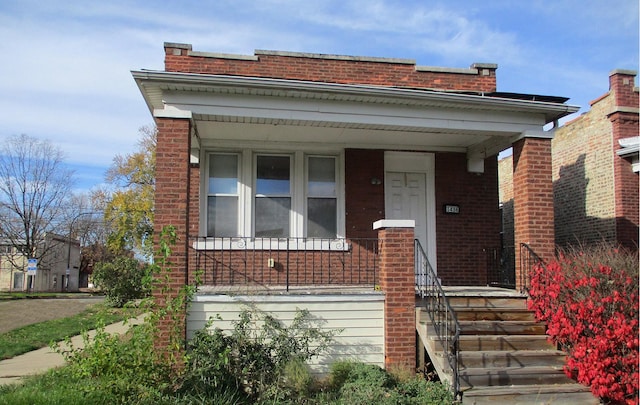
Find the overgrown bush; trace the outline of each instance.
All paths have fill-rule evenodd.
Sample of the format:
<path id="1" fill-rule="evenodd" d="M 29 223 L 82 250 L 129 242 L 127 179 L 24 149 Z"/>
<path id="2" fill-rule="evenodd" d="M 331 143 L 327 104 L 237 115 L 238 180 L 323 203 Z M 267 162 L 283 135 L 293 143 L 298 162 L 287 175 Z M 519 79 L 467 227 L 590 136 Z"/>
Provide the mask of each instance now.
<path id="1" fill-rule="evenodd" d="M 234 323 L 234 329 L 229 335 L 217 328 L 211 331 L 207 328 L 198 331 L 189 343 L 187 366 L 183 389 L 200 394 L 206 395 L 221 389 L 237 390 L 248 398 L 258 401 L 286 400 L 306 393 L 311 383 L 311 376 L 304 363 L 325 350 L 333 338 L 334 332 L 324 331 L 312 320 L 308 311 L 299 309 L 290 325 L 286 326 L 272 316 L 254 309 L 246 309 L 241 312 L 239 320 Z"/>
<path id="2" fill-rule="evenodd" d="M 530 309 L 535 310 L 536 318 L 547 323 L 549 337 L 569 354 L 564 373 L 591 387 L 592 392 L 606 402 L 637 404 L 639 383 L 638 356 L 638 317 L 639 313 L 638 288 L 638 253 L 630 253 L 603 245 L 582 251 L 575 250 L 562 253 L 557 260 L 550 262 L 546 267 L 537 265 L 532 275 Z"/>
<path id="3" fill-rule="evenodd" d="M 105 262 L 97 263 L 93 275 L 93 282 L 105 293 L 107 302 L 111 305 L 117 307 L 121 307 L 129 301 L 145 297 L 149 294 L 151 277 L 151 267 L 133 258 L 120 256 L 109 262 Z"/>

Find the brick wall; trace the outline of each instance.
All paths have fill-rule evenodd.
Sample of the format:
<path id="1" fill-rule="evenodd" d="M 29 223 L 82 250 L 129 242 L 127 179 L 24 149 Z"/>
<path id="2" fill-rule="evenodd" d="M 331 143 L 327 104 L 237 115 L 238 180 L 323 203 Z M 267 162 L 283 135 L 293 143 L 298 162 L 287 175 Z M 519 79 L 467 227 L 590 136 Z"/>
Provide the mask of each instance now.
<path id="1" fill-rule="evenodd" d="M 610 77 L 610 91 L 592 102 L 590 111 L 559 128 L 552 143 L 555 210 L 555 228 L 557 244 L 564 247 L 577 244 L 583 245 L 605 241 L 632 247 L 638 246 L 638 175 L 633 173 L 629 162 L 616 155 L 619 139 L 638 135 L 638 91 L 634 84 L 634 72 L 614 71 Z"/>
<path id="2" fill-rule="evenodd" d="M 579 243 L 587 244 L 605 240 L 612 241 L 615 237 L 614 212 L 615 208 L 614 189 L 613 156 L 611 152 L 612 143 L 610 122 L 606 118 L 606 113 L 612 109 L 611 97 L 598 99 L 591 107 L 591 111 L 557 129 L 552 143 L 553 155 L 553 167 L 555 222 L 556 241 L 559 246 L 566 246 Z"/>
<path id="3" fill-rule="evenodd" d="M 384 219 L 385 215 L 384 182 L 384 150 L 346 149 L 345 154 L 345 179 L 346 237 L 351 238 L 377 238 L 377 232 L 373 230 L 372 225 L 377 220 Z M 371 185 L 371 178 L 381 179 L 381 184 Z"/>
<path id="4" fill-rule="evenodd" d="M 194 265 L 203 272 L 201 276 L 204 285 L 230 286 L 234 285 L 259 287 L 268 285 L 277 286 L 345 285 L 358 285 L 372 288 L 379 283 L 377 247 L 377 239 L 368 240 L 348 240 L 349 250 L 299 250 L 292 247 L 291 250 L 266 249 L 226 250 L 209 250 L 196 252 L 193 256 L 197 257 Z M 290 241 L 291 246 L 295 246 L 296 239 Z M 273 267 L 269 266 L 269 260 L 273 260 Z M 270 240 L 264 240 L 264 244 L 268 245 Z M 277 244 L 278 239 L 271 241 Z"/>
<path id="5" fill-rule="evenodd" d="M 347 84 L 360 84 L 403 87 L 476 91 L 491 92 L 496 91 L 496 65 L 481 67 L 476 74 L 460 73 L 434 70 L 424 71 L 417 69 L 414 61 L 379 58 L 371 58 L 280 52 L 256 51 L 256 58 L 246 57 L 238 55 L 224 55 L 191 51 L 191 45 L 181 44 L 165 44 L 165 71 L 176 72 L 272 78 Z"/>
<path id="6" fill-rule="evenodd" d="M 459 153 L 437 153 L 435 161 L 436 215 L 438 274 L 444 285 L 486 285 L 487 279 L 485 248 L 499 248 L 500 218 L 497 178 L 497 157 L 493 156 L 485 160 L 485 172 L 481 174 L 469 173 L 466 168 L 466 155 Z M 460 206 L 460 214 L 456 215 L 445 214 L 442 207 L 446 204 L 456 204 Z"/>

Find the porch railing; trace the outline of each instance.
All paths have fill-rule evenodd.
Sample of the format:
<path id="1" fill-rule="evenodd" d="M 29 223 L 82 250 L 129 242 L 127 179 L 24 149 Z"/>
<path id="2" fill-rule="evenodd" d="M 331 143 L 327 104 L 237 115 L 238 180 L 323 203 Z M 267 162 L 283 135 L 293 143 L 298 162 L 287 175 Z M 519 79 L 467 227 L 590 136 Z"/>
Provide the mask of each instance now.
<path id="1" fill-rule="evenodd" d="M 520 265 L 521 263 L 520 282 L 521 288 L 520 292 L 528 294 L 531 283 L 532 270 L 536 265 L 540 265 L 546 268 L 544 260 L 538 256 L 530 246 L 525 243 L 520 243 Z"/>
<path id="2" fill-rule="evenodd" d="M 515 289 L 516 287 L 515 264 L 515 248 L 512 246 L 506 246 L 502 248 L 487 248 L 483 249 L 486 255 L 487 275 L 487 285 L 497 287 Z"/>
<path id="3" fill-rule="evenodd" d="M 331 239 L 303 238 L 246 238 L 242 237 L 224 238 L 191 237 L 189 245 L 192 251 L 195 268 L 201 271 L 202 285 L 221 286 L 256 285 L 263 286 L 284 286 L 288 292 L 291 286 L 345 285 L 375 287 L 378 283 L 378 239 L 372 238 Z"/>
<path id="4" fill-rule="evenodd" d="M 418 240 L 415 240 L 416 291 L 420 296 L 422 304 L 427 312 L 434 327 L 438 339 L 441 343 L 449 365 L 452 371 L 452 388 L 457 398 L 460 394 L 459 361 L 459 347 L 460 325 L 438 278 L 433 268 L 429 262 L 425 252 Z"/>

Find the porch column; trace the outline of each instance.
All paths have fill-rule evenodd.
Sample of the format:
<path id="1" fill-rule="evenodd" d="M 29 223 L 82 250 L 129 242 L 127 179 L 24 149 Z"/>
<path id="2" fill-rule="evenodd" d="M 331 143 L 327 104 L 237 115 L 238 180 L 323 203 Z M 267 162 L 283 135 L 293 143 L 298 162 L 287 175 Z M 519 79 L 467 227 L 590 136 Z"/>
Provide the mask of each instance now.
<path id="1" fill-rule="evenodd" d="M 513 174 L 514 218 L 516 281 L 516 288 L 521 289 L 523 281 L 520 254 L 520 243 L 526 243 L 544 260 L 549 260 L 553 258 L 555 253 L 554 212 L 552 169 L 551 138 L 543 138 L 525 137 L 513 143 Z"/>
<path id="2" fill-rule="evenodd" d="M 158 238 L 164 226 L 174 226 L 177 237 L 177 243 L 171 247 L 172 251 L 171 256 L 167 259 L 170 264 L 162 276 L 167 275 L 166 285 L 154 285 L 153 295 L 158 305 L 164 305 L 167 297 L 176 297 L 181 287 L 185 285 L 187 272 L 187 253 L 189 216 L 188 218 L 190 175 L 190 120 L 183 118 L 161 118 L 156 116 L 156 123 L 158 131 L 156 153 L 156 176 L 154 234 L 154 247 L 158 248 Z M 159 320 L 159 334 L 156 338 L 156 346 L 167 348 L 170 341 L 170 334 L 176 326 L 170 318 Z M 181 338 L 186 337 L 185 325 L 186 309 L 177 326 L 184 334 Z"/>
<path id="3" fill-rule="evenodd" d="M 374 230 L 378 230 L 380 266 L 380 288 L 385 293 L 384 314 L 384 335 L 385 369 L 400 368 L 414 371 L 416 364 L 415 293 L 414 252 L 414 236 L 415 220 L 381 220 L 375 222 L 373 226 Z"/>

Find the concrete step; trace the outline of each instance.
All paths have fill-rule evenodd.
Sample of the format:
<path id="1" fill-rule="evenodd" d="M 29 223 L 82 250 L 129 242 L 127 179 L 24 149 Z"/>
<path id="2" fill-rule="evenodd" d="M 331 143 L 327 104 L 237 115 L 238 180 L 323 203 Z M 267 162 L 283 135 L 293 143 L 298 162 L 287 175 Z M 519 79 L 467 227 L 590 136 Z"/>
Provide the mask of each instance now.
<path id="1" fill-rule="evenodd" d="M 462 388 L 489 387 L 499 386 L 520 385 L 559 384 L 570 384 L 575 382 L 565 375 L 562 367 L 552 367 L 544 366 L 542 367 L 506 367 L 468 368 L 460 370 L 460 383 Z"/>
<path id="2" fill-rule="evenodd" d="M 495 350 L 497 351 L 459 351 L 459 361 L 461 367 L 472 368 L 488 367 L 492 368 L 499 367 L 537 367 L 541 366 L 564 367 L 566 356 L 564 352 L 556 350 L 527 350 L 505 351 Z"/>
<path id="3" fill-rule="evenodd" d="M 461 335 L 545 335 L 546 331 L 546 324 L 530 321 L 460 321 Z"/>
<path id="4" fill-rule="evenodd" d="M 467 336 L 461 335 L 459 343 L 459 350 L 464 351 L 504 350 L 510 351 L 517 350 L 554 350 L 555 346 L 547 340 L 547 337 L 543 335 L 537 335 L 533 336 L 527 335 L 482 335 L 484 336 L 472 335 Z"/>
<path id="5" fill-rule="evenodd" d="M 525 308 L 498 308 L 476 307 L 458 307 L 454 309 L 458 321 L 473 320 L 493 320 L 516 321 L 535 321 L 535 313 Z"/>
<path id="6" fill-rule="evenodd" d="M 463 393 L 462 400 L 462 405 L 507 404 L 514 405 L 545 404 L 568 405 L 595 405 L 601 402 L 591 394 L 588 387 L 573 383 L 575 384 L 559 384 L 527 386 L 487 387 L 478 387 Z"/>
<path id="7" fill-rule="evenodd" d="M 449 302 L 453 309 L 455 310 L 459 308 L 481 307 L 488 308 L 516 308 L 527 309 L 527 302 L 525 297 L 502 297 L 480 296 L 448 296 Z"/>

